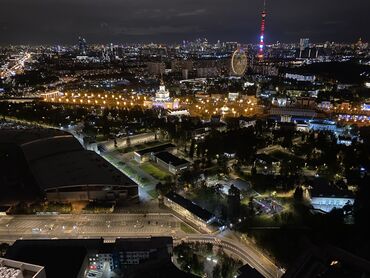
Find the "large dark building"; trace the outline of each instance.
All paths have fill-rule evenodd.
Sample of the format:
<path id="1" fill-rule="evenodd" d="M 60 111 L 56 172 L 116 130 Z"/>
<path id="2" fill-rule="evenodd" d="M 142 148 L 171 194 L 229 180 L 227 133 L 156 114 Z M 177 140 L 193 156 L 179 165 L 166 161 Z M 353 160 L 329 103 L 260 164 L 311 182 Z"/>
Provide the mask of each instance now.
<path id="1" fill-rule="evenodd" d="M 85 150 L 76 138 L 67 132 L 51 129 L 29 129 L 25 130 L 0 130 L 1 165 L 6 171 L 2 172 L 0 177 L 3 186 L 0 190 L 7 188 L 17 188 L 21 191 L 29 187 L 29 183 L 35 186 L 34 190 L 38 190 L 50 201 L 57 201 L 61 202 L 83 200 L 134 200 L 138 198 L 138 189 L 137 184 L 113 166 L 107 161 L 94 152 Z"/>
<path id="2" fill-rule="evenodd" d="M 195 276 L 182 272 L 175 267 L 171 261 L 173 245 L 173 241 L 171 237 L 152 237 L 150 238 L 117 239 L 113 242 L 106 242 L 102 239 L 76 240 L 20 240 L 15 242 L 7 251 L 6 256 L 9 259 L 45 266 L 46 278 L 55 278 L 64 277 L 72 278 L 95 277 L 127 277 L 131 278 L 140 277 L 167 277 L 190 278 Z"/>

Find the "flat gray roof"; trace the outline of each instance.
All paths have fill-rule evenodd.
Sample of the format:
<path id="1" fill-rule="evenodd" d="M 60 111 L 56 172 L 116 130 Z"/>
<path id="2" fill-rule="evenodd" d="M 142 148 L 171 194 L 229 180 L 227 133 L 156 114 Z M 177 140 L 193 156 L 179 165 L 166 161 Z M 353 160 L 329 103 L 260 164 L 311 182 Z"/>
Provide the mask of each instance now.
<path id="1" fill-rule="evenodd" d="M 72 135 L 68 136 L 46 138 L 35 141 L 28 143 L 22 144 L 21 147 L 27 161 L 30 162 L 50 156 L 69 152 L 80 151 L 84 150 L 81 144 Z"/>
<path id="2" fill-rule="evenodd" d="M 61 130 L 55 129 L 32 128 L 28 129 L 18 129 L 20 130 L 12 129 L 5 129 L 1 130 L 0 143 L 12 143 L 20 146 L 23 144 L 28 143 L 42 139 L 54 137 L 59 136 L 72 136 L 71 134 Z"/>
<path id="3" fill-rule="evenodd" d="M 199 218 L 206 222 L 210 221 L 214 216 L 213 214 L 193 202 L 174 192 L 169 192 L 164 196 L 173 202 L 177 203 L 179 205 L 190 212 L 195 215 Z"/>
<path id="4" fill-rule="evenodd" d="M 150 153 L 156 153 L 164 151 L 170 148 L 175 148 L 176 146 L 171 143 L 167 143 L 162 145 L 161 145 L 144 149 L 136 151 L 137 154 L 141 156 Z"/>
<path id="5" fill-rule="evenodd" d="M 170 164 L 176 167 L 190 163 L 190 162 L 184 159 L 178 157 L 168 152 L 164 151 L 165 152 L 162 152 L 155 154 L 155 157 L 161 160 L 167 164 Z"/>
<path id="6" fill-rule="evenodd" d="M 96 153 L 92 151 L 88 151 L 83 148 L 77 139 L 67 132 L 55 129 L 25 129 L 21 130 L 0 130 L 0 143 L 10 144 L 14 144 L 21 148 L 23 152 L 28 165 L 40 188 L 45 190 L 54 188 L 87 185 L 138 186 L 135 182 Z"/>
<path id="7" fill-rule="evenodd" d="M 30 167 L 40 187 L 46 189 L 69 186 L 92 185 L 124 185 L 131 186 L 137 184 L 117 169 L 107 161 L 94 152 L 83 150 L 57 154 L 40 159 L 30 163 Z"/>

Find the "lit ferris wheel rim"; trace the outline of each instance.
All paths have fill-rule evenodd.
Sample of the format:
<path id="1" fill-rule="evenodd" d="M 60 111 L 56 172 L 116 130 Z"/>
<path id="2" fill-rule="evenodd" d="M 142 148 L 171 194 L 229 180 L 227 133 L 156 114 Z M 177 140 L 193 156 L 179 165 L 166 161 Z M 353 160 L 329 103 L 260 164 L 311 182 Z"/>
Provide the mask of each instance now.
<path id="1" fill-rule="evenodd" d="M 231 63 L 232 70 L 234 74 L 240 76 L 244 74 L 247 68 L 248 64 L 248 58 L 246 52 L 241 48 L 239 48 L 233 53 Z"/>

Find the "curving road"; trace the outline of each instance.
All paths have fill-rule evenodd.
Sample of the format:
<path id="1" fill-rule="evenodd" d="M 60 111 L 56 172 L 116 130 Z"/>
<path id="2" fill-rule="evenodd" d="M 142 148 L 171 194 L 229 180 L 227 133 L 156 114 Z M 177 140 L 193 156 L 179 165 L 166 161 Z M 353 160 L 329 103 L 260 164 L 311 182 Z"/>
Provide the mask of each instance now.
<path id="1" fill-rule="evenodd" d="M 189 235 L 187 236 L 176 240 L 175 243 L 178 243 L 182 241 L 187 242 L 192 242 L 211 243 L 216 246 L 221 247 L 227 252 L 232 254 L 238 257 L 242 260 L 244 264 L 248 264 L 255 269 L 265 277 L 273 278 L 280 277 L 284 274 L 283 271 L 278 268 L 267 258 L 252 247 L 230 239 L 225 237 L 220 236 L 202 235 Z"/>

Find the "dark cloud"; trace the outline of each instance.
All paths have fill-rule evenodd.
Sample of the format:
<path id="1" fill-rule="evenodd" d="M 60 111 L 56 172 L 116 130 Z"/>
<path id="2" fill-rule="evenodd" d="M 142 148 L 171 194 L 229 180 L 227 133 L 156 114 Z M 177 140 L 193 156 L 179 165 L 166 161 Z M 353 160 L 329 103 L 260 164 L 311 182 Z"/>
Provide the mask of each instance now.
<path id="1" fill-rule="evenodd" d="M 254 42 L 258 40 L 260 17 L 263 1 L 259 0 L 103 0 L 0 0 L 0 43 L 4 44 L 13 43 L 75 43 L 78 36 L 84 36 L 90 42 L 102 43 L 107 42 L 123 43 L 128 42 L 177 42 L 185 39 L 189 40 L 199 37 L 206 37 L 213 41 L 217 39 L 246 42 Z M 266 38 L 267 42 L 283 41 L 288 42 L 295 41 L 304 36 L 310 37 L 312 41 L 323 41 L 327 40 L 342 41 L 354 41 L 361 37 L 365 40 L 369 40 L 370 30 L 370 18 L 367 14 L 370 9 L 370 0 L 267 0 L 268 15 L 267 20 Z"/>

